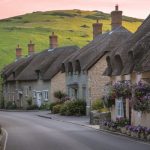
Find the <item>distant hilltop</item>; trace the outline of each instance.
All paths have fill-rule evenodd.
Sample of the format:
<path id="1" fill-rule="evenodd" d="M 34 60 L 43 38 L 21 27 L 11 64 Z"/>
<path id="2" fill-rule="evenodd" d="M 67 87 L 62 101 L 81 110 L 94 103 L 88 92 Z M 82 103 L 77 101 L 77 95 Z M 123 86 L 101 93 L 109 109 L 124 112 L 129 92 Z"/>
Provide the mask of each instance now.
<path id="1" fill-rule="evenodd" d="M 92 24 L 98 19 L 104 24 L 103 32 L 109 31 L 111 27 L 110 22 L 110 14 L 95 10 L 96 11 L 86 11 L 74 9 L 75 10 L 65 10 L 49 11 L 43 12 L 39 11 L 27 14 L 0 20 L 0 68 L 13 61 L 15 56 L 15 49 L 17 44 L 19 43 L 23 49 L 24 53 L 27 54 L 27 44 L 30 38 L 36 45 L 35 50 L 40 51 L 48 47 L 49 39 L 47 38 L 50 32 L 54 31 L 59 37 L 59 46 L 76 45 L 81 47 L 85 45 L 92 40 Z M 132 32 L 135 32 L 140 25 L 143 20 L 142 19 L 134 18 L 126 16 L 123 16 L 123 26 Z"/>

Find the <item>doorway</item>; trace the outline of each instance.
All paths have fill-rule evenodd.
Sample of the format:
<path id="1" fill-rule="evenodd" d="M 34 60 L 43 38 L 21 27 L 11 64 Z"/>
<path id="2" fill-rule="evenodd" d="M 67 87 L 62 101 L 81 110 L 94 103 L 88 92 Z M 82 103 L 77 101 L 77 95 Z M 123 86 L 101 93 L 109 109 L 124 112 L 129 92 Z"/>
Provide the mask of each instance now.
<path id="1" fill-rule="evenodd" d="M 41 103 L 42 97 L 42 93 L 40 92 L 36 92 L 36 103 L 38 107 L 40 107 L 42 102 Z"/>

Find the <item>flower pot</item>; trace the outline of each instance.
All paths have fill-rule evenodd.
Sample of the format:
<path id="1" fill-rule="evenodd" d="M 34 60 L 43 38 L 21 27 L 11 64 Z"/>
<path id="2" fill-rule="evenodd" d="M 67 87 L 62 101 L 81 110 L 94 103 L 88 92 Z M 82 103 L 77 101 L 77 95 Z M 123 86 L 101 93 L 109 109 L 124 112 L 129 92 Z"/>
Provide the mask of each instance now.
<path id="1" fill-rule="evenodd" d="M 123 127 L 119 130 L 121 130 L 121 133 L 126 134 L 127 131 L 125 127 Z"/>
<path id="2" fill-rule="evenodd" d="M 145 138 L 145 134 L 144 133 L 140 133 L 140 139 L 144 140 Z"/>
<path id="3" fill-rule="evenodd" d="M 127 130 L 126 134 L 130 136 L 131 136 L 131 131 L 129 130 Z"/>

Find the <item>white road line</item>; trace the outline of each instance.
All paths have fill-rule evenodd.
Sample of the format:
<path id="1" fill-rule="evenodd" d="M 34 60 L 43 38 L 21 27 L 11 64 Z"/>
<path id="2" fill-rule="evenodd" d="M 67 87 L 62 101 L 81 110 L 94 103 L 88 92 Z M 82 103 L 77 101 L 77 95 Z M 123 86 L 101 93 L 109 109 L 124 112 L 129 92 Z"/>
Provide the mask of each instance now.
<path id="1" fill-rule="evenodd" d="M 3 128 L 1 129 L 5 132 L 6 136 L 4 144 L 3 150 L 6 150 L 6 148 L 8 137 L 8 132 Z"/>

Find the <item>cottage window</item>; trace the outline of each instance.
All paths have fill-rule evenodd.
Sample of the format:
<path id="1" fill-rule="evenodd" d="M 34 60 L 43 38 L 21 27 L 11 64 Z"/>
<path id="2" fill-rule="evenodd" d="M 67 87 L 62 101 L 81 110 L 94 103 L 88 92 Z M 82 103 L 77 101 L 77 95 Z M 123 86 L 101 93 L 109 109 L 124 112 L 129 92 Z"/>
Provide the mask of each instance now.
<path id="1" fill-rule="evenodd" d="M 118 98 L 120 99 L 116 99 L 116 117 L 119 118 L 124 117 L 124 113 L 123 102 L 122 98 Z"/>
<path id="2" fill-rule="evenodd" d="M 46 101 L 48 101 L 48 90 L 44 90 L 43 93 L 43 99 Z"/>
<path id="3" fill-rule="evenodd" d="M 82 92 L 83 100 L 86 100 L 86 87 L 82 87 Z"/>

